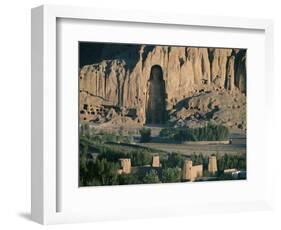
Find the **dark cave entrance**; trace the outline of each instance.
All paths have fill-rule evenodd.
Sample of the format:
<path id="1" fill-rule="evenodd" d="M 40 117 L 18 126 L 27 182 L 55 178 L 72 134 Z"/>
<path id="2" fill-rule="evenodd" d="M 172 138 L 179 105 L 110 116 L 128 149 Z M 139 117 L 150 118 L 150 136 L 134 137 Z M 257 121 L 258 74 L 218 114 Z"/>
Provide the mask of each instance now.
<path id="1" fill-rule="evenodd" d="M 150 77 L 148 83 L 148 87 L 146 115 L 146 124 L 151 124 L 156 125 L 161 124 L 165 124 L 166 122 L 167 117 L 166 112 L 166 104 L 165 99 L 166 95 L 165 90 L 165 83 L 163 79 L 163 73 L 162 68 L 158 65 L 154 65 L 151 69 Z"/>

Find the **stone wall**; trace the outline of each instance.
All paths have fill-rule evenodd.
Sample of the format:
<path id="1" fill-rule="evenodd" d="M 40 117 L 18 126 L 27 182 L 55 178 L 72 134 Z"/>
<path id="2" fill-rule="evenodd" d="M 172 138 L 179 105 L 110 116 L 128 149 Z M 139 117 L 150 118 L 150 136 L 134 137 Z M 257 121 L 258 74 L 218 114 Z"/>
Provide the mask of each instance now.
<path id="1" fill-rule="evenodd" d="M 117 172 L 120 174 L 124 173 L 125 174 L 130 174 L 131 172 L 131 159 L 127 158 L 121 158 L 123 159 L 119 159 L 120 165 L 120 170 Z"/>
<path id="2" fill-rule="evenodd" d="M 183 171 L 183 180 L 194 181 L 197 179 L 195 178 L 202 177 L 203 175 L 203 165 L 198 165 L 194 166 L 191 164 L 193 164 L 191 160 L 187 160 L 184 162 Z"/>

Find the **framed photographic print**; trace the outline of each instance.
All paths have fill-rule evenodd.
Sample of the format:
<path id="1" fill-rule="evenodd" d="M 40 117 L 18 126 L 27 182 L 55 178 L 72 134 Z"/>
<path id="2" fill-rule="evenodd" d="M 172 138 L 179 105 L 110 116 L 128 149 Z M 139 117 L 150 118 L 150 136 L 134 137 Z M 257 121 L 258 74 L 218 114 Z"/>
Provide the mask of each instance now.
<path id="1" fill-rule="evenodd" d="M 79 115 L 79 186 L 88 186 L 143 184 L 229 180 L 246 179 L 246 78 L 246 70 L 247 50 L 239 48 L 219 48 L 201 47 L 108 43 L 79 42 Z"/>
<path id="2" fill-rule="evenodd" d="M 128 12 L 60 6 L 41 6 L 32 10 L 32 219 L 43 224 L 159 216 L 185 215 L 195 213 L 255 210 L 271 208 L 272 179 L 270 170 L 271 152 L 269 143 L 271 124 L 266 112 L 272 108 L 274 101 L 271 92 L 273 81 L 272 67 L 273 45 L 272 36 L 273 26 L 271 20 L 218 17 L 201 17 L 184 15 L 162 14 L 155 12 Z M 265 125 L 259 126 L 260 120 Z"/>

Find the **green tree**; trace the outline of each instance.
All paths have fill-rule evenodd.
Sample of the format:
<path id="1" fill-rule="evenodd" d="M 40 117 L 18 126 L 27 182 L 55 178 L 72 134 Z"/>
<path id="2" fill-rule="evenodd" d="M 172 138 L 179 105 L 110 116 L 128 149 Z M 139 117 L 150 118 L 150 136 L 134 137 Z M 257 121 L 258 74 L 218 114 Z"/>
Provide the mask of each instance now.
<path id="1" fill-rule="evenodd" d="M 162 176 L 162 182 L 166 183 L 173 182 L 179 182 L 181 179 L 181 169 L 177 167 L 173 168 L 171 168 L 163 169 Z"/>
<path id="2" fill-rule="evenodd" d="M 150 172 L 146 173 L 146 174 L 143 179 L 143 182 L 146 184 L 156 183 L 160 183 L 160 181 L 157 173 L 156 170 L 151 170 Z"/>
<path id="3" fill-rule="evenodd" d="M 229 136 L 229 132 L 228 128 L 222 125 L 217 125 L 210 123 L 209 122 L 206 126 L 198 128 L 186 128 L 174 129 L 170 130 L 170 131 L 166 130 L 161 133 L 162 137 L 168 137 L 172 138 L 176 141 L 181 141 L 179 142 L 188 141 L 218 141 L 227 140 Z"/>
<path id="4" fill-rule="evenodd" d="M 109 162 L 105 159 L 103 159 L 100 161 L 97 160 L 97 173 L 102 185 L 112 185 L 117 184 L 117 178 L 118 176 L 117 171 L 119 167 L 118 164 L 111 162 Z"/>
<path id="5" fill-rule="evenodd" d="M 159 134 L 160 137 L 165 138 L 173 138 L 173 137 L 177 131 L 176 130 L 175 128 L 165 128 L 161 130 Z"/>
<path id="6" fill-rule="evenodd" d="M 87 160 L 86 165 L 86 170 L 84 170 L 84 164 L 82 160 L 80 162 L 80 172 L 82 172 L 82 174 L 80 174 L 80 180 L 82 183 L 82 185 L 111 185 L 118 184 L 118 175 L 117 171 L 119 167 L 120 166 L 116 163 L 107 161 L 106 159 L 96 159 L 95 161 L 93 160 Z"/>
<path id="7" fill-rule="evenodd" d="M 86 153 L 85 155 L 84 153 L 80 155 L 79 162 L 79 178 L 80 178 L 79 182 L 80 186 L 86 185 L 87 181 L 87 176 L 88 172 L 87 167 L 87 160 Z"/>
<path id="8" fill-rule="evenodd" d="M 167 155 L 169 156 L 168 157 L 167 160 L 162 159 L 163 164 L 163 168 L 172 168 L 177 167 L 182 168 L 184 160 L 185 160 L 185 157 L 178 153 L 171 153 Z"/>
<path id="9" fill-rule="evenodd" d="M 133 152 L 131 152 L 128 154 L 128 158 L 131 158 L 132 164 L 132 165 L 137 166 L 146 165 L 151 163 L 151 154 L 148 152 L 144 150 L 137 150 Z"/>
<path id="10" fill-rule="evenodd" d="M 197 137 L 196 134 L 193 134 L 197 131 L 196 130 L 188 129 L 189 128 L 185 128 L 183 129 L 179 129 L 178 132 L 175 133 L 174 138 L 175 141 L 181 141 L 179 142 L 188 141 L 197 141 Z"/>
<path id="11" fill-rule="evenodd" d="M 89 124 L 90 123 L 82 123 L 80 129 L 80 135 L 85 137 L 90 138 L 91 134 L 91 130 Z"/>
<path id="12" fill-rule="evenodd" d="M 139 130 L 139 132 L 141 136 L 141 142 L 149 142 L 151 138 L 151 129 L 149 128 L 143 128 Z"/>
<path id="13" fill-rule="evenodd" d="M 136 184 L 139 184 L 140 182 L 137 177 L 137 176 L 130 174 L 121 174 L 120 176 L 119 174 L 118 180 L 120 185 Z"/>

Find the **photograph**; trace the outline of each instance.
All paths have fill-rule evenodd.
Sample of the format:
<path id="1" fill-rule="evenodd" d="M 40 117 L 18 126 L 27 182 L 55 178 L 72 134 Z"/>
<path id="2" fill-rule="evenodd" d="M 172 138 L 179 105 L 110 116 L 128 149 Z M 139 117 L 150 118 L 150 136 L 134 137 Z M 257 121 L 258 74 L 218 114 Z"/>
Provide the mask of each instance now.
<path id="1" fill-rule="evenodd" d="M 204 182 L 238 180 L 247 180 L 247 49 L 231 47 L 212 47 L 180 46 L 161 44 L 132 44 L 79 41 L 78 46 L 79 50 L 77 60 L 79 68 L 77 77 L 78 81 L 79 103 L 78 107 L 79 151 L 79 187 L 95 186 Z"/>

